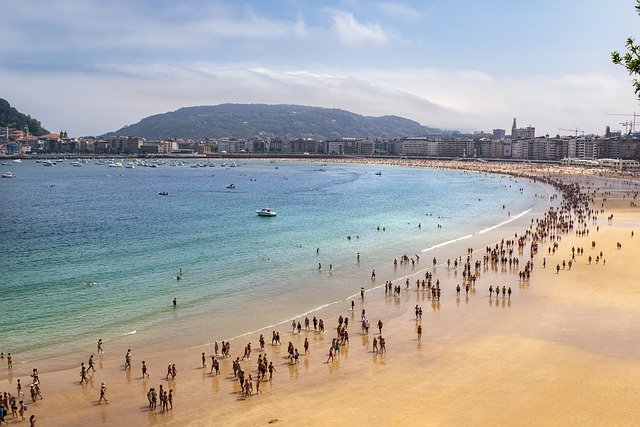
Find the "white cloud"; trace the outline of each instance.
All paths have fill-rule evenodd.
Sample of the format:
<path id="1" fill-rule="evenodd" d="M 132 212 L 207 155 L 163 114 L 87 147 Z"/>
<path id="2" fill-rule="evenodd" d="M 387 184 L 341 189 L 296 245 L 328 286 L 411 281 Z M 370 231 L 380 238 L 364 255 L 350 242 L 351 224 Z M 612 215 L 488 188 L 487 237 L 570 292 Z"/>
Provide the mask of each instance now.
<path id="1" fill-rule="evenodd" d="M 339 40 L 344 44 L 349 46 L 378 45 L 385 45 L 389 44 L 389 37 L 385 31 L 380 25 L 372 23 L 363 23 L 358 21 L 351 12 L 337 11 L 333 11 L 332 16 L 333 24 L 333 28 Z"/>
<path id="2" fill-rule="evenodd" d="M 4 81 L 3 96 L 18 108 L 43 121 L 44 126 L 53 129 L 66 129 L 74 135 L 97 134 L 117 129 L 147 116 L 187 106 L 226 103 L 286 103 L 341 108 L 365 115 L 397 115 L 409 118 L 428 126 L 468 131 L 510 127 L 512 118 L 517 116 L 519 125 L 534 125 L 539 134 L 555 134 L 558 128 L 577 128 L 601 134 L 607 124 L 616 129 L 621 121 L 605 114 L 638 111 L 628 77 L 622 71 L 617 75 L 587 73 L 554 77 L 541 75 L 514 77 L 496 76 L 471 70 L 409 69 L 388 70 L 372 69 L 338 70 L 333 69 L 287 70 L 264 67 L 218 67 L 203 63 L 194 68 L 156 64 L 106 64 L 99 67 L 101 72 L 61 70 L 26 71 L 19 73 L 0 67 L 0 81 Z"/>

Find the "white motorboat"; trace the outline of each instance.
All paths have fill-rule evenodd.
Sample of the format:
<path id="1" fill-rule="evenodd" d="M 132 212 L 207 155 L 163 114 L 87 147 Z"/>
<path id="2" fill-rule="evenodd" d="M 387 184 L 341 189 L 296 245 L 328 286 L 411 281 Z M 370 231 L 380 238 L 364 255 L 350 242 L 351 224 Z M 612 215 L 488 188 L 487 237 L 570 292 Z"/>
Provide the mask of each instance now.
<path id="1" fill-rule="evenodd" d="M 82 163 L 81 163 L 78 161 L 73 161 L 69 163 L 74 167 L 82 167 Z"/>
<path id="2" fill-rule="evenodd" d="M 11 171 L 7 171 L 9 172 L 6 172 L 2 174 L 2 178 L 15 178 L 15 176 Z"/>
<path id="3" fill-rule="evenodd" d="M 110 162 L 109 167 L 121 167 L 119 168 L 123 167 L 122 163 L 120 162 L 113 162 L 115 163 L 111 163 Z"/>
<path id="4" fill-rule="evenodd" d="M 22 160 L 20 159 L 14 159 L 13 162 L 16 163 L 22 163 Z"/>
<path id="5" fill-rule="evenodd" d="M 57 165 L 56 164 L 55 162 L 50 160 L 47 160 L 43 162 L 44 167 L 45 166 L 49 166 L 49 167 Z"/>
<path id="6" fill-rule="evenodd" d="M 258 216 L 270 216 L 268 217 L 276 216 L 276 212 L 273 209 L 269 208 L 262 208 L 261 210 L 257 210 L 256 212 Z"/>

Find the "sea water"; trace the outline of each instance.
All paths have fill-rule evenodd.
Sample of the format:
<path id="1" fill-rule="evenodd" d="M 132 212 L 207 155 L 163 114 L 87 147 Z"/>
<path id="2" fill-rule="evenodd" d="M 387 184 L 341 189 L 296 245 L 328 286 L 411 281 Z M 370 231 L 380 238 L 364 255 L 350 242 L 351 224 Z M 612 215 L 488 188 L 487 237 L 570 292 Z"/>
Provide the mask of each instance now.
<path id="1" fill-rule="evenodd" d="M 173 167 L 169 160 L 156 167 L 116 168 L 93 161 L 73 168 L 68 160 L 50 168 L 31 160 L 10 167 L 17 178 L 0 180 L 0 350 L 19 355 L 19 360 L 32 362 L 95 348 L 96 339 L 132 345 L 185 347 L 232 338 L 328 307 L 345 304 L 362 287 L 369 289 L 399 275 L 392 270 L 392 260 L 406 253 L 427 267 L 436 251 L 448 243 L 490 231 L 529 212 L 545 189 L 535 183 L 506 176 L 461 171 L 366 165 L 279 161 L 240 161 L 237 167 L 223 167 L 220 161 L 199 161 L 209 167 L 195 167 L 194 160 Z M 268 206 L 278 212 L 276 217 L 258 217 L 255 211 Z M 373 268 L 378 270 L 378 283 L 369 279 Z M 177 298 L 178 308 L 172 308 L 172 298 Z"/>

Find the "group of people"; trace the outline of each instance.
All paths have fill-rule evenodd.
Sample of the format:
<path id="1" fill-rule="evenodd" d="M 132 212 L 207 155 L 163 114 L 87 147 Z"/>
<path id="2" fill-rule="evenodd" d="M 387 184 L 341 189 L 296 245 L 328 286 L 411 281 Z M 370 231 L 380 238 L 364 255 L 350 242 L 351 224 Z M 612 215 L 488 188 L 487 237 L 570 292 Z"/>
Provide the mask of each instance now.
<path id="1" fill-rule="evenodd" d="M 528 280 L 533 270 L 533 257 L 538 251 L 539 244 L 548 241 L 553 242 L 549 249 L 549 253 L 556 251 L 562 234 L 567 233 L 577 227 L 576 233 L 579 237 L 588 235 L 587 221 L 596 216 L 589 208 L 590 199 L 576 186 L 555 183 L 563 192 L 564 199 L 560 209 L 550 209 L 543 218 L 535 222 L 521 235 L 486 247 L 482 261 L 473 259 L 473 248 L 468 248 L 466 259 L 461 257 L 446 261 L 447 269 L 453 267 L 457 275 L 458 267 L 462 266 L 462 282 L 456 284 L 455 288 L 458 298 L 463 290 L 467 295 L 474 290 L 476 280 L 483 265 L 496 271 L 500 268 L 519 268 L 520 259 L 528 243 L 530 258 L 518 273 L 520 280 Z M 272 361 L 268 361 L 264 335 L 259 336 L 260 351 L 255 372 L 246 373 L 242 365 L 252 358 L 252 346 L 250 342 L 246 344 L 242 358 L 238 357 L 232 361 L 233 379 L 238 381 L 241 395 L 245 398 L 262 393 L 261 386 L 268 372 L 270 382 L 276 369 Z M 20 398 L 25 396 L 18 378 L 16 396 L 6 392 L 0 396 L 0 425 L 10 413 L 13 418 L 25 419 L 26 405 Z M 331 341 L 326 362 L 331 363 L 349 344 L 349 317 L 340 315 L 337 320 L 336 335 Z M 159 399 L 162 412 L 173 410 L 173 389 L 166 390 L 161 384 L 158 389 L 150 388 L 147 393 L 150 411 L 156 411 Z M 443 292 L 439 279 L 433 277 L 433 271 L 425 271 L 424 279 L 416 279 L 416 290 L 426 290 L 433 301 L 439 301 Z M 312 321 L 307 315 L 303 320 L 291 320 L 291 336 L 312 330 L 317 333 L 325 333 L 324 321 L 314 316 Z M 211 374 L 220 375 L 220 363 L 217 357 L 230 358 L 230 342 L 222 341 L 220 350 L 217 340 L 214 344 L 214 353 L 211 357 Z M 372 340 L 372 352 L 376 355 L 386 353 L 386 340 L 382 335 L 383 323 L 381 318 L 377 323 L 378 333 Z M 511 298 L 512 290 L 510 286 L 489 285 L 489 296 Z M 95 371 L 92 353 L 87 364 L 81 363 L 80 384 L 89 384 L 89 373 Z M 34 369 L 30 386 L 32 400 L 42 399 L 37 369 Z M 287 347 L 287 356 L 291 365 L 298 365 L 301 354 L 290 340 Z M 422 337 L 423 327 L 422 323 L 423 309 L 416 303 L 415 308 L 416 329 L 418 340 Z M 402 294 L 401 286 L 389 281 L 385 282 L 385 296 L 396 297 Z M 369 334 L 370 324 L 362 307 L 361 320 L 361 331 L 364 336 Z M 177 373 L 176 364 L 168 364 L 165 380 L 175 381 Z M 420 257 L 410 258 L 405 254 L 400 259 L 400 265 L 414 265 Z M 107 387 L 102 381 L 98 403 L 108 403 L 106 396 Z M 130 348 L 125 354 L 124 369 L 131 370 L 132 357 Z M 273 330 L 271 346 L 281 345 L 280 333 Z M 309 338 L 305 337 L 303 343 L 305 356 L 310 353 Z M 146 362 L 142 360 L 142 378 L 149 378 Z M 573 247 L 571 253 L 574 261 L 576 253 L 581 256 L 585 249 Z M 207 367 L 207 354 L 202 352 L 202 370 Z M 6 356 L 8 368 L 12 368 L 12 357 L 10 353 Z M 411 281 L 407 277 L 404 287 L 409 290 Z M 103 352 L 101 339 L 98 343 L 98 354 Z M 30 417 L 31 425 L 35 425 L 35 415 Z M 438 261 L 433 257 L 434 272 Z M 351 301 L 351 310 L 355 310 L 355 303 Z M 375 280 L 375 269 L 370 277 Z M 364 287 L 360 295 L 364 300 Z M 393 265 L 399 265 L 396 258 Z M 544 258 L 543 268 L 547 265 Z"/>

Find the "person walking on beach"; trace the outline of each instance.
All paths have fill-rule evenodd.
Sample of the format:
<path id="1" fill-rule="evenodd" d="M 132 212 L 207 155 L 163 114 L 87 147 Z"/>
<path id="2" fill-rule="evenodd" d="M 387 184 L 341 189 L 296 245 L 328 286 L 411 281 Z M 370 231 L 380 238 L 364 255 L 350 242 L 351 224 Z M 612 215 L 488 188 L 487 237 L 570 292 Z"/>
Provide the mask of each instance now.
<path id="1" fill-rule="evenodd" d="M 303 344 L 304 346 L 305 354 L 308 354 L 309 352 L 309 343 L 308 338 L 305 337 L 304 344 Z"/>
<path id="2" fill-rule="evenodd" d="M 104 382 L 102 382 L 100 389 L 100 396 L 98 404 L 100 404 L 104 399 L 106 405 L 107 403 L 108 405 L 108 401 L 106 397 L 106 392 L 107 388 Z"/>
<path id="3" fill-rule="evenodd" d="M 25 396 L 23 392 L 22 391 L 21 379 L 17 379 L 17 397 L 23 396 L 23 397 Z"/>
<path id="4" fill-rule="evenodd" d="M 12 370 L 12 357 L 11 353 L 8 353 L 7 356 L 7 366 L 9 370 Z"/>
<path id="5" fill-rule="evenodd" d="M 148 378 L 150 377 L 148 373 L 147 372 L 147 367 L 145 361 L 142 361 L 142 377 L 144 380 L 145 376 Z"/>
<path id="6" fill-rule="evenodd" d="M 23 403 L 25 402 L 21 400 L 20 402 L 19 400 L 19 414 L 21 418 L 22 422 L 25 419 L 24 414 L 27 409 L 27 406 Z"/>
<path id="7" fill-rule="evenodd" d="M 418 340 L 422 339 L 421 338 L 422 332 L 422 326 L 420 325 L 419 324 L 417 328 L 417 332 Z"/>
<path id="8" fill-rule="evenodd" d="M 175 364 L 172 364 L 171 367 L 171 372 L 172 380 L 176 378 L 177 372 Z"/>
<path id="9" fill-rule="evenodd" d="M 152 406 L 150 409 L 155 411 L 157 408 L 157 406 L 159 398 L 159 394 L 161 394 L 162 390 L 161 391 L 162 386 L 160 386 L 160 393 L 153 388 L 151 389 L 152 391 Z"/>
<path id="10" fill-rule="evenodd" d="M 211 356 L 212 360 L 212 365 L 210 373 L 211 375 L 215 369 L 216 375 L 219 375 L 219 363 L 217 359 L 216 359 L 214 355 Z"/>
<path id="11" fill-rule="evenodd" d="M 172 375 L 172 367 L 170 363 L 167 368 L 167 373 L 165 377 L 165 380 L 168 380 L 170 375 L 171 377 Z"/>
<path id="12" fill-rule="evenodd" d="M 379 331 L 379 332 L 381 336 L 381 331 L 383 327 L 383 323 L 380 319 L 377 324 Z"/>
<path id="13" fill-rule="evenodd" d="M 95 371 L 94 363 L 93 360 L 93 356 L 95 355 L 91 354 L 88 363 L 87 373 L 88 372 L 90 368 L 94 373 Z"/>
<path id="14" fill-rule="evenodd" d="M 329 355 L 326 363 L 330 363 L 329 362 L 334 360 L 334 350 L 332 345 L 329 350 Z"/>
<path id="15" fill-rule="evenodd" d="M 102 339 L 100 339 L 98 340 L 97 349 L 97 354 L 99 354 L 103 353 L 103 343 Z"/>
<path id="16" fill-rule="evenodd" d="M 87 377 L 86 374 L 87 374 L 84 362 L 82 362 L 81 365 L 81 371 L 80 373 L 81 379 L 79 384 L 82 385 L 84 381 L 85 382 L 87 383 L 89 382 Z"/>
<path id="17" fill-rule="evenodd" d="M 374 337 L 373 341 L 373 345 L 372 349 L 374 353 L 378 353 L 378 342 L 376 337 Z"/>
<path id="18" fill-rule="evenodd" d="M 268 370 L 269 372 L 269 381 L 273 380 L 272 379 L 273 372 L 276 372 L 276 370 L 274 366 L 273 367 L 273 362 L 269 362 Z"/>
<path id="19" fill-rule="evenodd" d="M 124 365 L 125 370 L 129 369 L 130 371 L 131 367 L 131 349 L 128 349 L 126 354 L 125 355 L 125 367 Z"/>
<path id="20" fill-rule="evenodd" d="M 34 414 L 32 414 L 29 419 L 30 425 L 30 427 L 34 427 L 36 424 L 36 418 Z"/>
<path id="21" fill-rule="evenodd" d="M 380 353 L 386 353 L 386 342 L 384 338 L 380 337 L 379 341 L 380 347 Z"/>

